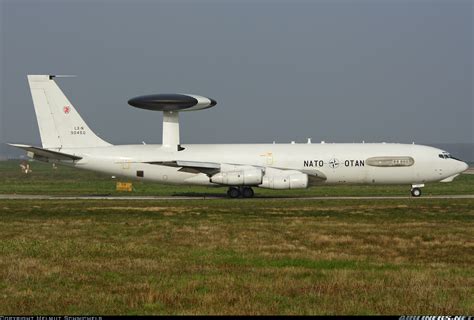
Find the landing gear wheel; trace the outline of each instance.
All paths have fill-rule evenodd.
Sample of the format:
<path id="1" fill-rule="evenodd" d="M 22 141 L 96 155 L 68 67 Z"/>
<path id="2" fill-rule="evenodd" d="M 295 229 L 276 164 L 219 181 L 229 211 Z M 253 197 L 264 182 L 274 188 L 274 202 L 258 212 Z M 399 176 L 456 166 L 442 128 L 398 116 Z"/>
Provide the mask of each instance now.
<path id="1" fill-rule="evenodd" d="M 412 188 L 411 191 L 411 195 L 414 197 L 420 197 L 422 193 L 420 188 Z"/>
<path id="2" fill-rule="evenodd" d="M 242 191 L 241 192 L 243 197 L 246 198 L 252 198 L 254 196 L 254 192 L 252 188 L 250 187 L 243 187 Z"/>
<path id="3" fill-rule="evenodd" d="M 235 187 L 230 187 L 227 192 L 227 195 L 231 198 L 236 198 L 240 197 L 240 193 L 241 194 L 239 189 Z"/>

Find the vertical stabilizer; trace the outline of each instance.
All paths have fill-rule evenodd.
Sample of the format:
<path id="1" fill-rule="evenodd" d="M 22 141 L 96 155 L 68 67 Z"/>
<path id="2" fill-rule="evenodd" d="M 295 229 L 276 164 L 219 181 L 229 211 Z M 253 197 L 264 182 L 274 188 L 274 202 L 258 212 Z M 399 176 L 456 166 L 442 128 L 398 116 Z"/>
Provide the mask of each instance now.
<path id="1" fill-rule="evenodd" d="M 81 147 L 94 147 L 109 146 L 110 144 L 98 137 L 88 126 L 81 117 L 77 111 L 54 81 L 54 76 L 48 75 L 28 75 L 28 79 L 38 123 L 43 148 L 54 149 Z"/>

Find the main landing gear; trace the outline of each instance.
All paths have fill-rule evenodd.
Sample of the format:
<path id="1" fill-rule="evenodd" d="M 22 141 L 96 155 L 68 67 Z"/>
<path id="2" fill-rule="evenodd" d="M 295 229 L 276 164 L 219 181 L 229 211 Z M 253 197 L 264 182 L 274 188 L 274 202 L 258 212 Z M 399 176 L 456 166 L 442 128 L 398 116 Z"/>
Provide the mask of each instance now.
<path id="1" fill-rule="evenodd" d="M 237 198 L 241 197 L 246 198 L 251 198 L 254 196 L 254 192 L 252 188 L 244 186 L 245 187 L 230 187 L 227 192 L 227 195 L 231 198 Z"/>
<path id="2" fill-rule="evenodd" d="M 412 185 L 411 194 L 414 197 L 420 197 L 422 193 L 421 188 L 424 187 L 424 184 L 419 184 L 417 185 Z"/>

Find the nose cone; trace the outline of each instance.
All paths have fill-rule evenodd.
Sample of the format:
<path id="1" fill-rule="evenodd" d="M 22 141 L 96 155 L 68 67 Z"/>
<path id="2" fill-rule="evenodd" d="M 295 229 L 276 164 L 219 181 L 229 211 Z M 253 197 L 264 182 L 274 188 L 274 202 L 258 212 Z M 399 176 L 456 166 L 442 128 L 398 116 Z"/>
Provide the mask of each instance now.
<path id="1" fill-rule="evenodd" d="M 466 171 L 469 167 L 467 163 L 463 162 L 461 162 L 460 165 L 460 173 Z"/>

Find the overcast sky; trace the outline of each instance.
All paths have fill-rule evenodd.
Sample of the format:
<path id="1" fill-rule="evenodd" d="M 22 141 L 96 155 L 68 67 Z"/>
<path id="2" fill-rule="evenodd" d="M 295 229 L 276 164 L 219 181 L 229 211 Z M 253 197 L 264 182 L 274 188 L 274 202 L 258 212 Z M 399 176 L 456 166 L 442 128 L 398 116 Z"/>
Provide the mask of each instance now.
<path id="1" fill-rule="evenodd" d="M 181 143 L 255 143 L 305 141 L 307 137 L 330 142 L 365 142 L 474 143 L 473 86 L 473 1 L 406 1 L 402 0 L 282 2 L 236 1 L 1 1 L 1 63 L 0 142 L 14 142 L 41 145 L 27 80 L 26 74 L 73 74 L 79 77 L 57 80 L 60 86 L 93 130 L 111 143 L 161 143 L 162 114 L 127 106 L 127 100 L 137 95 L 178 92 L 205 95 L 218 101 L 217 107 L 201 111 L 181 114 Z"/>

